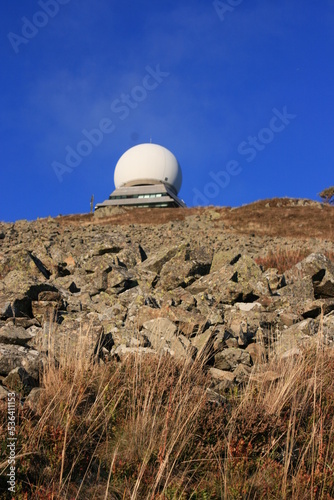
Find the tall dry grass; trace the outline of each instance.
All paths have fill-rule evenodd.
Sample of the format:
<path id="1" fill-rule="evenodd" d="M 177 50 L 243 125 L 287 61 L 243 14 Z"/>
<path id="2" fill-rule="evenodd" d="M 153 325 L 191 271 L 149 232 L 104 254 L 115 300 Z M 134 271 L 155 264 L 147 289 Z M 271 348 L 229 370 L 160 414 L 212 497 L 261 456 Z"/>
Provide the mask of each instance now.
<path id="1" fill-rule="evenodd" d="M 264 268 L 265 270 L 271 268 L 275 268 L 280 272 L 278 273 L 283 273 L 295 265 L 300 262 L 313 252 L 311 251 L 313 250 L 300 248 L 301 249 L 292 249 L 277 247 L 277 249 L 273 249 L 268 252 L 265 256 L 261 257 L 257 257 L 254 259 L 256 263 Z M 334 252 L 324 252 L 324 255 L 334 262 Z"/>
<path id="2" fill-rule="evenodd" d="M 272 354 L 268 362 L 254 366 L 248 383 L 223 393 L 223 404 L 210 403 L 206 395 L 211 382 L 203 363 L 178 362 L 169 356 L 148 356 L 135 353 L 119 362 L 94 363 L 85 354 L 85 345 L 77 349 L 76 355 L 64 352 L 57 365 L 50 354 L 42 376 L 42 395 L 34 411 L 25 405 L 18 408 L 18 430 L 17 498 L 22 499 L 213 499 L 329 499 L 334 497 L 334 348 L 323 347 L 320 330 L 319 338 L 296 354 L 282 359 Z M 2 448 L 1 473 L 6 473 L 5 452 Z M 5 411 L 1 417 L 2 433 L 6 427 Z"/>

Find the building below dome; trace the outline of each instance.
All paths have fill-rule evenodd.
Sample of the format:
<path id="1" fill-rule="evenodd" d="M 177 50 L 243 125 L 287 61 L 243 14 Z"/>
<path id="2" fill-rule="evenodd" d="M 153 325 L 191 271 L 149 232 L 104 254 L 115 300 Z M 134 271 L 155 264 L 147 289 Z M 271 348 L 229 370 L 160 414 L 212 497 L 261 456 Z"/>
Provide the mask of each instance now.
<path id="1" fill-rule="evenodd" d="M 116 166 L 114 176 L 114 181 L 116 188 L 110 195 L 108 200 L 96 205 L 95 210 L 108 212 L 107 207 L 123 206 L 134 207 L 155 207 L 159 208 L 170 207 L 186 207 L 185 203 L 177 196 L 182 180 L 182 174 L 181 169 L 175 157 L 170 151 L 163 147 L 155 144 L 141 144 L 130 149 L 123 154 Z"/>

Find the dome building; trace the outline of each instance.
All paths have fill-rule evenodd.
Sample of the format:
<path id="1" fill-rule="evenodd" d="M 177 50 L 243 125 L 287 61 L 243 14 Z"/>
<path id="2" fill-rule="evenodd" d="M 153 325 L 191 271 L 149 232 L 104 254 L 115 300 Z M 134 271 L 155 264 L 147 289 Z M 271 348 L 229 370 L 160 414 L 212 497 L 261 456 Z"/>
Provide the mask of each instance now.
<path id="1" fill-rule="evenodd" d="M 142 207 L 185 207 L 184 202 L 178 197 L 178 193 L 181 187 L 182 181 L 182 174 L 180 166 L 176 158 L 169 150 L 162 146 L 155 144 L 149 143 L 147 144 L 140 144 L 131 148 L 124 153 L 116 164 L 114 175 L 115 192 L 114 190 L 106 201 L 100 204 L 97 204 L 95 210 L 107 207 L 117 206 Z"/>

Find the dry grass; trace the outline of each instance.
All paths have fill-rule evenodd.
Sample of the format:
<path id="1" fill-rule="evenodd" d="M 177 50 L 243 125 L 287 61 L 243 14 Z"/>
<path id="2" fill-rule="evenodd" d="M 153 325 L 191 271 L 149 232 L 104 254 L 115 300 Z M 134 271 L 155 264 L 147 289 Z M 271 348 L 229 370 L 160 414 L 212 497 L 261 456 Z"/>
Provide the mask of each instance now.
<path id="1" fill-rule="evenodd" d="M 282 237 L 307 239 L 310 238 L 317 238 L 332 241 L 334 241 L 334 206 L 317 204 L 313 204 L 301 206 L 295 204 L 291 204 L 291 198 L 281 199 L 273 199 L 263 200 L 240 207 L 229 211 L 222 214 L 222 220 L 227 227 L 232 226 L 237 233 L 253 234 L 260 236 Z"/>
<path id="2" fill-rule="evenodd" d="M 100 219 L 95 218 L 92 214 L 81 214 L 56 218 L 58 222 L 63 226 L 72 225 L 124 225 L 135 224 L 158 225 L 178 220 L 183 221 L 189 216 L 204 216 L 208 210 L 213 210 L 219 214 L 221 218 L 212 223 L 215 228 L 234 231 L 238 233 L 251 234 L 262 236 L 297 238 L 317 238 L 334 242 L 334 206 L 326 204 L 313 204 L 298 206 L 298 200 L 287 198 L 275 198 L 255 202 L 237 208 L 219 207 L 168 208 L 164 209 L 144 208 L 131 209 L 122 214 L 110 216 Z"/>
<path id="3" fill-rule="evenodd" d="M 221 405 L 209 403 L 205 393 L 211 382 L 202 365 L 181 363 L 168 356 L 158 357 L 134 354 L 119 362 L 111 361 L 103 365 L 93 363 L 85 356 L 64 356 L 57 367 L 51 360 L 44 369 L 43 382 L 44 391 L 35 413 L 26 406 L 18 408 L 18 429 L 17 498 L 22 499 L 181 499 L 323 499 L 330 500 L 334 495 L 334 352 L 332 348 L 320 348 L 320 342 L 315 342 L 299 355 L 281 359 L 273 357 L 265 364 L 254 366 L 249 384 L 224 394 L 225 402 Z M 5 474 L 6 450 L 2 447 L 1 472 Z M 0 420 L 4 434 L 6 423 L 4 411 Z"/>
<path id="4" fill-rule="evenodd" d="M 262 257 L 257 257 L 254 259 L 256 263 L 264 268 L 265 270 L 271 268 L 275 268 L 280 272 L 278 273 L 283 273 L 295 265 L 300 262 L 313 252 L 312 250 L 302 249 L 290 249 L 278 247 L 276 250 L 270 250 L 266 256 Z M 334 262 L 334 252 L 321 252 L 325 255 Z"/>

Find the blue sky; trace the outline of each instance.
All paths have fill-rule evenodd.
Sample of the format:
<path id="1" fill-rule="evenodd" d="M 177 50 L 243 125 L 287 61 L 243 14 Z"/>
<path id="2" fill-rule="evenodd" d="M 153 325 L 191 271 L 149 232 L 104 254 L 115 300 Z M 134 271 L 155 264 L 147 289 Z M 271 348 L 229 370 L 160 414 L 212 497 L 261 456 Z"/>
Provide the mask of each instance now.
<path id="1" fill-rule="evenodd" d="M 91 194 L 98 203 L 107 198 L 113 189 L 113 171 L 119 157 L 129 148 L 139 143 L 152 141 L 170 149 L 179 160 L 183 173 L 183 184 L 180 195 L 188 205 L 236 206 L 260 199 L 285 196 L 317 199 L 318 192 L 333 184 L 334 158 L 334 0 L 223 0 L 219 2 L 192 0 L 154 2 L 143 0 L 122 1 L 104 0 L 47 0 L 31 1 L 17 0 L 3 5 L 0 22 L 2 74 L 0 98 L 2 115 L 1 126 L 1 199 L 0 220 L 10 221 L 89 211 Z"/>

